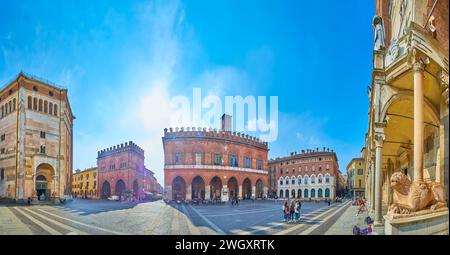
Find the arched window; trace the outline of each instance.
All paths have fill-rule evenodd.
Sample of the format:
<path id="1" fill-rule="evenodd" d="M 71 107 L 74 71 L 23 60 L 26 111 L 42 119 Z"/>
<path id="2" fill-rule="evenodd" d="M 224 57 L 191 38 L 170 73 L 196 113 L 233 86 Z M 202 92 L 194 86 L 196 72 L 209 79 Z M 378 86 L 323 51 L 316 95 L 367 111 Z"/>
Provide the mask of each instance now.
<path id="1" fill-rule="evenodd" d="M 302 179 L 300 175 L 297 179 L 298 179 L 298 183 L 299 185 L 302 184 Z"/>
<path id="2" fill-rule="evenodd" d="M 316 189 L 311 189 L 311 198 L 315 198 L 316 197 L 315 190 Z"/>
<path id="3" fill-rule="evenodd" d="M 33 98 L 33 110 L 37 110 L 38 109 L 37 106 L 37 98 Z"/>
<path id="4" fill-rule="evenodd" d="M 308 175 L 304 176 L 304 184 L 307 185 L 309 180 L 308 176 L 306 176 Z"/>
<path id="5" fill-rule="evenodd" d="M 323 193 L 322 189 L 318 189 L 318 198 L 322 198 L 323 197 Z"/>
<path id="6" fill-rule="evenodd" d="M 52 115 L 53 115 L 53 104 L 51 101 L 49 104 L 49 114 Z"/>
<path id="7" fill-rule="evenodd" d="M 32 97 L 30 96 L 28 96 L 28 109 L 32 109 Z"/>
<path id="8" fill-rule="evenodd" d="M 294 185 L 295 183 L 295 178 L 291 179 L 291 184 Z"/>
<path id="9" fill-rule="evenodd" d="M 1 106 L 1 117 L 3 118 L 5 115 L 4 110 L 4 106 Z"/>
<path id="10" fill-rule="evenodd" d="M 283 184 L 283 180 L 280 180 L 280 186 L 284 185 Z"/>
<path id="11" fill-rule="evenodd" d="M 43 100 L 41 99 L 39 99 L 39 102 L 38 107 L 39 105 L 38 111 L 42 112 L 43 108 Z"/>
<path id="12" fill-rule="evenodd" d="M 54 115 L 57 116 L 58 116 L 58 108 L 56 104 L 54 104 Z"/>
<path id="13" fill-rule="evenodd" d="M 9 104 L 9 108 L 8 112 L 11 113 L 12 111 L 12 101 L 9 101 L 8 106 Z"/>
<path id="14" fill-rule="evenodd" d="M 16 100 L 14 97 L 13 102 L 13 111 L 17 110 L 16 109 Z"/>
<path id="15" fill-rule="evenodd" d="M 318 183 L 322 183 L 322 177 L 321 174 L 318 178 Z"/>
<path id="16" fill-rule="evenodd" d="M 283 198 L 283 190 L 280 190 L 280 198 Z"/>
<path id="17" fill-rule="evenodd" d="M 326 183 L 329 183 L 330 181 L 329 175 L 326 175 L 325 179 Z"/>
<path id="18" fill-rule="evenodd" d="M 325 190 L 325 197 L 328 198 L 330 197 L 330 190 L 331 189 L 327 188 Z"/>
<path id="19" fill-rule="evenodd" d="M 307 189 L 305 189 L 304 192 L 303 196 L 304 194 L 304 198 L 308 198 L 309 196 L 309 190 Z"/>
<path id="20" fill-rule="evenodd" d="M 311 184 L 314 184 L 315 182 L 315 177 L 313 174 L 311 177 Z M 311 192 L 311 194 L 312 194 L 312 193 Z"/>

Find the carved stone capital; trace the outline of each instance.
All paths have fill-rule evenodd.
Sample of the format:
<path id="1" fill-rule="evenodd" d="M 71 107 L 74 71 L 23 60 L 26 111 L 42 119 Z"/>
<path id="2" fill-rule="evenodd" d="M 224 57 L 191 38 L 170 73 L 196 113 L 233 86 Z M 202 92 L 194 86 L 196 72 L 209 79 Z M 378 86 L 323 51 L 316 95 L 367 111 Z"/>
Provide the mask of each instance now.
<path id="1" fill-rule="evenodd" d="M 437 73 L 437 79 L 440 86 L 442 92 L 442 96 L 444 100 L 444 101 L 448 106 L 449 102 L 449 74 L 447 73 L 443 70 L 442 70 Z"/>
<path id="2" fill-rule="evenodd" d="M 425 68 L 430 62 L 429 58 L 418 50 L 413 46 L 411 46 L 408 50 L 408 65 L 412 68 L 413 72 L 423 72 Z"/>
<path id="3" fill-rule="evenodd" d="M 382 147 L 385 137 L 384 133 L 376 133 L 374 137 L 375 141 L 376 148 L 377 147 Z"/>

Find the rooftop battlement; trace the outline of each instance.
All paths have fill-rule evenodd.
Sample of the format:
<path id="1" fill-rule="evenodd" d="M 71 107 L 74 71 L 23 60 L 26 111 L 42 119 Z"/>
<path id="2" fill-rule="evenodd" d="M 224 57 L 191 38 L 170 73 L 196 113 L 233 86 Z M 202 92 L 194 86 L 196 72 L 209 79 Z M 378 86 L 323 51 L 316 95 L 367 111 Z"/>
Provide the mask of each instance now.
<path id="1" fill-rule="evenodd" d="M 104 157 L 112 155 L 116 153 L 123 152 L 128 150 L 132 150 L 137 153 L 144 157 L 144 150 L 137 145 L 131 141 L 127 142 L 117 145 L 98 151 L 98 158 Z"/>
<path id="2" fill-rule="evenodd" d="M 202 127 L 182 127 L 180 128 L 176 127 L 175 129 L 171 128 L 164 128 L 164 135 L 163 139 L 184 138 L 211 138 L 220 139 L 237 142 L 259 147 L 264 149 L 268 149 L 268 143 L 256 137 L 250 136 L 246 134 L 238 132 L 234 132 Z"/>

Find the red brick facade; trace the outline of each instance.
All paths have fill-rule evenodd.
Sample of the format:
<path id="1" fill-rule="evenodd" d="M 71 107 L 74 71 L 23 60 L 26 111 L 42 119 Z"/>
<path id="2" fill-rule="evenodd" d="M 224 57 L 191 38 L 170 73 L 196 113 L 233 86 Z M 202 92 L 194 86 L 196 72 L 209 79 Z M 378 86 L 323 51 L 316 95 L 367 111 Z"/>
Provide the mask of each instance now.
<path id="1" fill-rule="evenodd" d="M 144 151 L 137 145 L 130 141 L 130 142 L 99 151 L 97 160 L 99 185 L 99 198 L 106 198 L 112 195 L 123 195 L 128 192 L 132 193 L 133 196 L 142 198 L 146 193 L 159 193 L 159 186 L 153 172 L 145 168 L 144 163 Z"/>
<path id="2" fill-rule="evenodd" d="M 242 199 L 251 198 L 262 198 L 267 196 L 268 183 L 267 164 L 268 147 L 267 143 L 253 137 L 229 131 L 217 131 L 202 129 L 180 130 L 165 129 L 163 140 L 165 159 L 165 198 L 170 199 L 190 200 L 195 199 L 221 199 L 225 201 L 231 198 L 238 197 Z"/>

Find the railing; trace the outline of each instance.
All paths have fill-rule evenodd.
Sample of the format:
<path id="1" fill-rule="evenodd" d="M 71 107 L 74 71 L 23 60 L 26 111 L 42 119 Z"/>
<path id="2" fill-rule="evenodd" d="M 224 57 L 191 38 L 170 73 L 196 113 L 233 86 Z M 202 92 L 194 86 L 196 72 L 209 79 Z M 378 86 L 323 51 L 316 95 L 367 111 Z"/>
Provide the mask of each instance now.
<path id="1" fill-rule="evenodd" d="M 52 86 L 60 90 L 67 90 L 67 87 L 61 86 L 53 82 L 43 78 L 39 77 L 35 75 L 24 72 L 21 72 L 26 78 L 35 80 Z M 2 91 L 4 89 L 17 79 L 17 75 L 15 78 L 11 79 L 0 87 L 0 91 Z"/>

